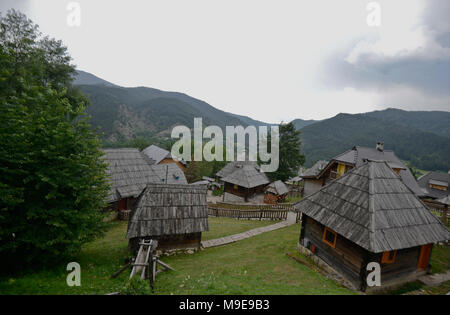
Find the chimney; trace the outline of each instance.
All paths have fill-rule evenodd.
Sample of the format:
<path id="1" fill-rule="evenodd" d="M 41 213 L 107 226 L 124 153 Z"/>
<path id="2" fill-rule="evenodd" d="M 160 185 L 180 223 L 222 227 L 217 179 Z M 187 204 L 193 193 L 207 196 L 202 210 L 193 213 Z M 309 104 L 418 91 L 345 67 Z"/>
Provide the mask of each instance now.
<path id="1" fill-rule="evenodd" d="M 377 150 L 382 152 L 384 149 L 384 142 L 377 142 L 376 147 Z"/>

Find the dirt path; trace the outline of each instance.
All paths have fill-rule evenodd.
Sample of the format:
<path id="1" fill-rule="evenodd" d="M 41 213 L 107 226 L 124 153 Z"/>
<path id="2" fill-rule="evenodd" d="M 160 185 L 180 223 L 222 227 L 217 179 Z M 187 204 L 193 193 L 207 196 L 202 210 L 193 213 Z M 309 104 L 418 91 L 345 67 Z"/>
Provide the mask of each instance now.
<path id="1" fill-rule="evenodd" d="M 220 238 L 204 241 L 203 240 L 201 244 L 203 248 L 207 248 L 212 247 L 219 246 L 231 243 L 245 239 L 264 233 L 286 227 L 295 224 L 296 218 L 296 213 L 292 212 L 288 212 L 287 220 L 267 226 L 262 227 L 253 229 L 248 231 Z"/>

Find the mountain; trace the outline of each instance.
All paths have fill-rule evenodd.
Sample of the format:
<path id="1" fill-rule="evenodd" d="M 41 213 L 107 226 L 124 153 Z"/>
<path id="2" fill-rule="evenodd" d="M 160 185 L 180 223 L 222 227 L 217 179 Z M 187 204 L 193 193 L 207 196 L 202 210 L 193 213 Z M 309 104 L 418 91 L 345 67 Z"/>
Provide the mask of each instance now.
<path id="1" fill-rule="evenodd" d="M 103 140 L 109 142 L 122 141 L 140 136 L 168 138 L 173 127 L 179 125 L 185 125 L 192 128 L 195 117 L 202 117 L 203 125 L 217 125 L 221 127 L 253 124 L 258 125 L 270 125 L 263 122 L 257 121 L 245 116 L 228 113 L 220 110 L 203 101 L 179 92 L 169 92 L 147 87 L 126 88 L 115 85 L 86 72 L 79 71 L 73 84 L 80 88 L 89 98 L 92 105 L 88 107 L 87 112 L 91 117 L 91 126 L 100 128 L 103 135 Z"/>
<path id="2" fill-rule="evenodd" d="M 371 112 L 363 114 L 369 117 L 377 118 L 407 127 L 417 129 L 428 132 L 431 132 L 446 137 L 450 137 L 450 112 L 436 111 L 408 111 L 391 108 L 384 110 Z"/>
<path id="3" fill-rule="evenodd" d="M 96 76 L 90 73 L 84 71 L 78 70 L 73 83 L 75 85 L 98 85 L 111 86 L 115 86 L 115 85 Z"/>
<path id="4" fill-rule="evenodd" d="M 321 121 L 297 119 L 293 121 L 295 126 L 302 131 L 302 147 L 307 159 L 307 166 L 311 166 L 317 160 L 328 159 L 351 148 L 356 145 L 372 147 L 378 141 L 384 141 L 386 149 L 393 149 L 398 157 L 409 162 L 414 166 L 421 169 L 446 171 L 450 170 L 450 112 L 411 112 L 395 109 L 388 109 L 361 114 L 343 114 Z M 227 126 L 272 125 L 248 117 L 222 111 L 205 102 L 182 93 L 165 91 L 146 87 L 125 88 L 113 84 L 86 72 L 79 71 L 74 83 L 90 98 L 91 106 L 86 110 L 91 116 L 92 127 L 99 127 L 103 133 L 102 140 L 107 143 L 115 143 L 132 139 L 142 136 L 147 138 L 161 140 L 169 138 L 172 128 L 177 125 L 185 125 L 192 128 L 195 117 L 203 117 L 203 126 L 210 125 Z"/>
<path id="5" fill-rule="evenodd" d="M 296 119 L 292 121 L 296 129 L 300 129 L 304 127 L 308 126 L 317 122 L 319 121 L 317 120 L 308 120 Z"/>
<path id="6" fill-rule="evenodd" d="M 398 157 L 409 162 L 415 167 L 426 170 L 438 170 L 447 172 L 450 168 L 450 138 L 448 133 L 436 134 L 429 131 L 414 128 L 405 121 L 401 123 L 394 120 L 387 114 L 388 118 L 382 118 L 386 115 L 375 112 L 363 114 L 339 114 L 335 117 L 318 122 L 302 128 L 302 149 L 307 158 L 307 166 L 311 165 L 316 161 L 322 159 L 329 159 L 351 148 L 356 145 L 370 147 L 374 147 L 377 141 L 384 141 L 386 149 L 392 149 Z M 444 121 L 448 113 L 443 112 L 439 115 L 435 115 L 434 125 L 442 125 L 440 115 Z M 406 117 L 415 117 L 414 112 L 407 112 Z M 419 124 L 425 129 L 435 129 L 433 128 L 425 128 L 425 124 Z"/>

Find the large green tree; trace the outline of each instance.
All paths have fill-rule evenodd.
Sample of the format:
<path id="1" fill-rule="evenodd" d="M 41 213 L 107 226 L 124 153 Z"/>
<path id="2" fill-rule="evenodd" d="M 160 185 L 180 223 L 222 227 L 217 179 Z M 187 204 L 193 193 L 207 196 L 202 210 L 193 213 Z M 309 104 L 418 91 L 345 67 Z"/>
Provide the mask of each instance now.
<path id="1" fill-rule="evenodd" d="M 301 142 L 300 131 L 296 129 L 293 123 L 283 123 L 279 125 L 279 166 L 277 171 L 268 173 L 267 174 L 272 181 L 280 180 L 285 181 L 297 175 L 300 166 L 304 164 L 305 160 L 305 156 L 301 152 Z"/>
<path id="2" fill-rule="evenodd" d="M 87 101 L 71 84 L 75 69 L 70 63 L 70 57 L 61 42 L 41 36 L 36 25 L 19 12 L 11 10 L 5 16 L 0 15 L 0 224 L 0 264 L 14 263 L 16 267 L 31 263 L 43 264 L 60 259 L 79 250 L 83 244 L 102 234 L 104 226 L 100 212 L 108 189 L 105 173 L 106 165 L 101 159 L 100 142 L 96 134 L 90 129 L 85 112 Z"/>

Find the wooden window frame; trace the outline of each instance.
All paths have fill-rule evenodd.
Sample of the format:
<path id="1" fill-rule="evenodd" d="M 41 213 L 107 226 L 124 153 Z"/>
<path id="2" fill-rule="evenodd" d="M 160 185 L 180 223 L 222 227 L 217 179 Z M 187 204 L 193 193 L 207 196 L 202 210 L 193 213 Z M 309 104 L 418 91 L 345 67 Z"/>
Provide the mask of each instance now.
<path id="1" fill-rule="evenodd" d="M 395 251 L 386 251 L 382 253 L 381 263 L 384 264 L 390 264 L 395 263 L 396 258 L 397 250 L 393 250 Z M 391 252 L 395 252 L 391 260 L 389 257 Z"/>
<path id="2" fill-rule="evenodd" d="M 337 237 L 337 233 L 330 229 L 326 227 L 325 226 L 323 234 L 322 241 L 331 247 L 334 248 L 336 247 Z M 329 232 L 334 235 L 334 241 L 333 243 L 329 242 L 326 238 L 326 233 Z"/>

